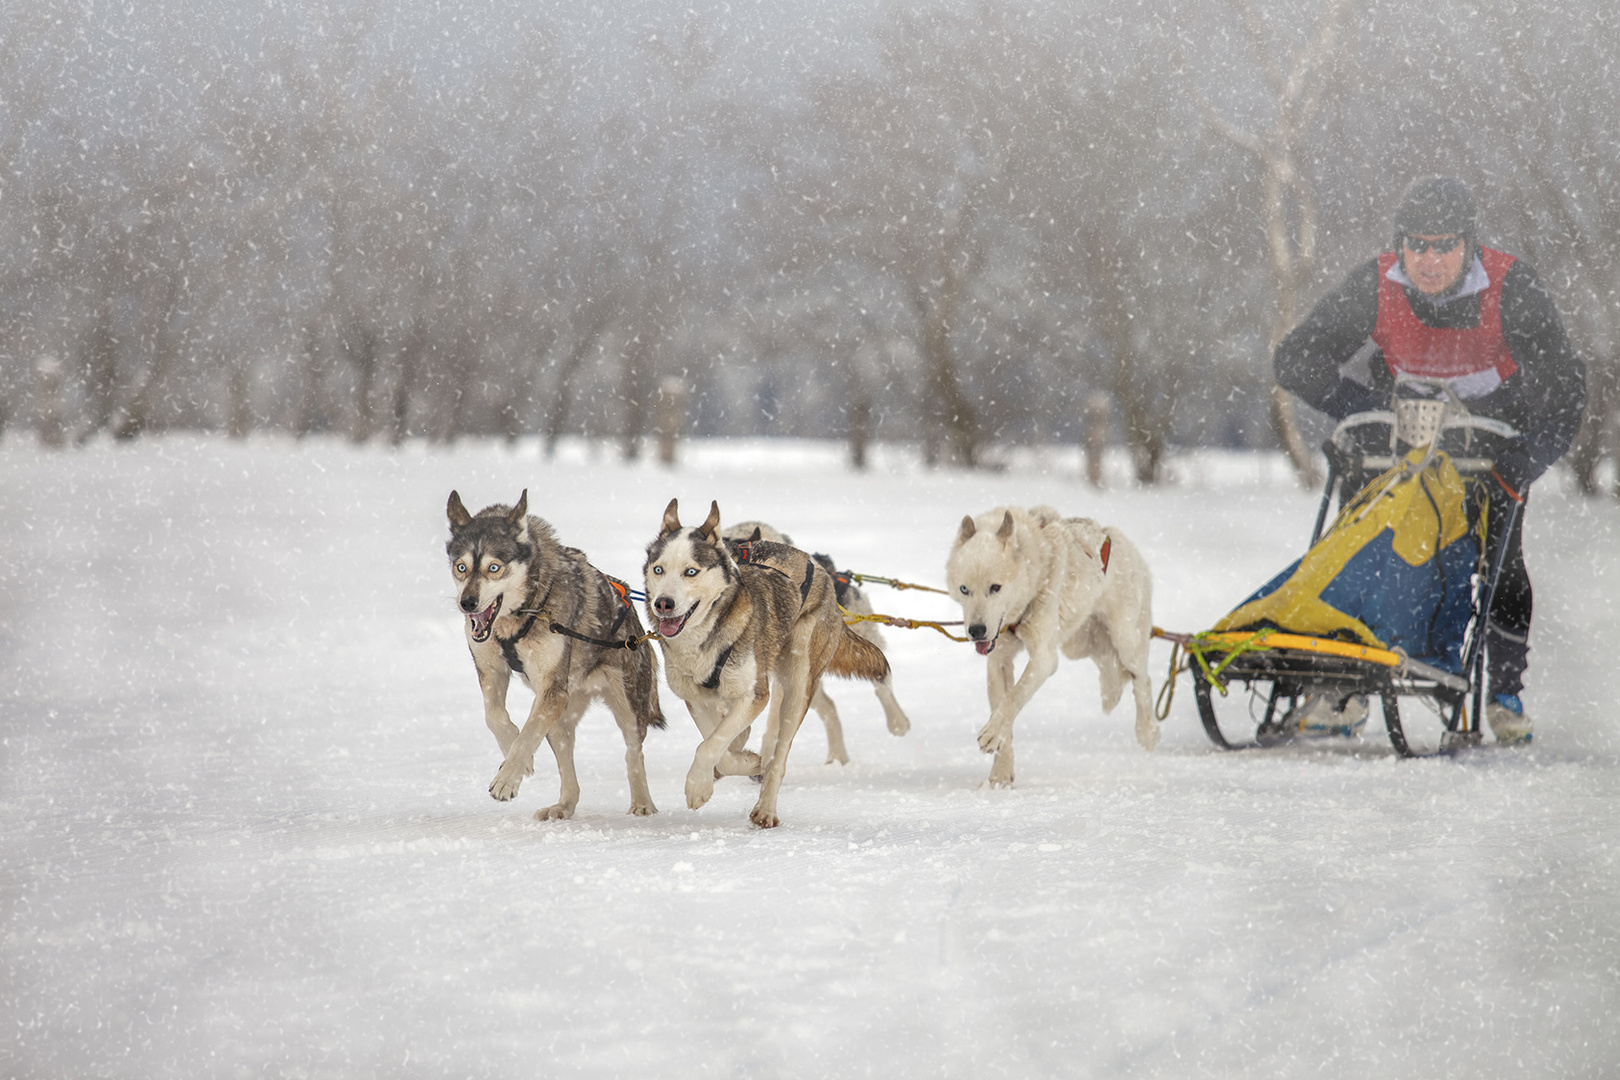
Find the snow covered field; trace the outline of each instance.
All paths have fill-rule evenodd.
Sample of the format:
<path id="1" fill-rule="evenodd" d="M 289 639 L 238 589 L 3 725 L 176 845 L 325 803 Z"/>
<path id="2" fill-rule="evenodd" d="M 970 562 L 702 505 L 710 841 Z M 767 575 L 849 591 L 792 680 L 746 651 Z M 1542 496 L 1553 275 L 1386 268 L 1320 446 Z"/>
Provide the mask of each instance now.
<path id="1" fill-rule="evenodd" d="M 620 739 L 604 711 L 586 717 L 579 746 L 583 795 L 574 821 L 533 822 L 557 788 L 548 751 L 515 803 L 495 804 L 484 790 L 497 767 L 443 556 L 445 497 L 456 486 L 473 508 L 519 494 L 604 570 L 633 580 L 669 496 L 697 515 L 716 497 L 725 519 L 765 518 L 852 569 L 936 585 L 959 517 L 1002 503 L 1047 503 L 1124 527 L 1154 567 L 1159 625 L 1200 630 L 1299 553 L 1316 508 L 1275 459 L 1205 455 L 1176 462 L 1180 481 L 1159 491 L 1086 489 L 1072 456 L 1024 454 L 1002 474 L 925 471 L 891 451 L 865 476 L 845 471 L 839 446 L 697 443 L 676 472 L 572 445 L 549 464 L 529 444 L 402 448 L 169 437 L 50 455 L 15 437 L 0 444 L 0 1077 L 1260 1077 L 1615 1076 L 1620 1055 L 1620 685 L 1620 508 L 1538 486 L 1526 536 L 1539 604 L 1528 704 L 1539 724 L 1532 749 L 1397 762 L 1383 739 L 1227 755 L 1204 740 L 1184 677 L 1159 752 L 1137 749 L 1127 706 L 1103 716 L 1090 664 L 1064 666 L 1018 723 L 1018 786 L 989 791 L 973 735 L 986 716 L 981 658 L 930 631 L 887 630 L 897 692 L 915 727 L 896 740 L 864 685 L 835 684 L 853 762 L 829 766 L 813 715 L 797 739 L 776 831 L 749 828 L 755 785 L 734 777 L 697 813 L 680 796 L 696 730 L 665 688 L 670 727 L 647 741 L 656 817 L 630 818 Z M 871 587 L 880 612 L 953 618 L 948 599 Z"/>

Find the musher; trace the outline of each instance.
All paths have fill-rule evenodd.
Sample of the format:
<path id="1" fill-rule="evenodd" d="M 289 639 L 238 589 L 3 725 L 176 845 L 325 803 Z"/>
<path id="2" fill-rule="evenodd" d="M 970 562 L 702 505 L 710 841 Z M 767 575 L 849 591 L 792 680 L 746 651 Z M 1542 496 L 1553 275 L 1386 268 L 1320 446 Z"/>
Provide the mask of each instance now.
<path id="1" fill-rule="evenodd" d="M 1444 176 L 1416 180 L 1406 191 L 1394 216 L 1394 249 L 1356 267 L 1278 346 L 1273 359 L 1276 382 L 1334 419 L 1389 407 L 1395 383 L 1403 376 L 1444 381 L 1473 414 L 1507 422 L 1525 437 L 1524 446 L 1496 457 L 1491 512 L 1495 521 L 1511 499 L 1523 502 L 1531 484 L 1567 451 L 1581 423 L 1586 397 L 1585 366 L 1571 344 L 1552 299 L 1528 263 L 1479 244 L 1477 200 L 1462 181 Z M 1522 553 L 1522 511 L 1513 532 L 1487 624 L 1488 722 L 1499 743 L 1530 742 L 1533 724 L 1520 699 L 1527 660 L 1533 593 Z M 1351 360 L 1370 359 L 1365 372 Z"/>

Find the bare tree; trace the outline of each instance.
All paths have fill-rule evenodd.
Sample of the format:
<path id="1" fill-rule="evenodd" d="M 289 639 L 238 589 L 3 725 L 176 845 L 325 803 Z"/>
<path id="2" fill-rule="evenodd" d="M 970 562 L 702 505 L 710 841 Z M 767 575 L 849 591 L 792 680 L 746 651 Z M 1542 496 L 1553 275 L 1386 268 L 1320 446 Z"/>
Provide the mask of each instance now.
<path id="1" fill-rule="evenodd" d="M 1556 35 L 1550 44 L 1566 52 L 1558 64 L 1537 64 L 1523 23 L 1500 8 L 1486 7 L 1477 13 L 1502 61 L 1496 73 L 1508 81 L 1512 94 L 1493 93 L 1494 84 L 1470 68 L 1458 74 L 1478 80 L 1480 99 L 1490 110 L 1487 132 L 1513 132 L 1513 137 L 1493 139 L 1515 166 L 1510 205 L 1526 220 L 1521 230 L 1538 266 L 1561 277 L 1564 305 L 1574 305 L 1573 334 L 1583 346 L 1588 364 L 1587 416 L 1569 456 L 1577 482 L 1587 495 L 1598 494 L 1597 470 L 1604 456 L 1620 448 L 1606 447 L 1620 403 L 1620 319 L 1615 300 L 1620 299 L 1620 150 L 1612 136 L 1613 117 L 1620 101 L 1613 85 L 1571 87 L 1568 73 L 1620 61 L 1620 21 L 1612 10 L 1579 24 L 1585 31 L 1579 38 Z M 1617 469 L 1614 494 L 1620 498 L 1620 473 Z M 1546 122 L 1556 112 L 1557 125 Z"/>
<path id="2" fill-rule="evenodd" d="M 1016 121 L 1008 114 L 1015 97 L 1008 85 L 1015 73 L 997 70 L 1002 51 L 987 53 L 971 32 L 973 17 L 940 10 L 896 10 L 879 32 L 879 68 L 873 75 L 848 73 L 819 80 L 813 91 L 816 123 L 831 139 L 831 149 L 818 173 L 807 176 L 800 197 L 814 212 L 822 249 L 838 252 L 853 278 L 885 278 L 896 301 L 894 329 L 911 337 L 921 362 L 921 434 L 926 456 L 969 467 L 978 464 L 986 434 L 963 353 L 968 324 L 988 313 L 983 305 L 992 274 L 1016 261 L 1001 258 L 1008 244 L 1019 246 L 1021 227 L 1008 207 L 1015 182 L 1008 169 Z"/>
<path id="3" fill-rule="evenodd" d="M 1317 255 L 1318 212 L 1313 182 L 1303 167 L 1305 142 L 1317 120 L 1325 93 L 1334 86 L 1354 4 L 1349 0 L 1330 0 L 1320 10 L 1301 44 L 1290 50 L 1285 64 L 1276 55 L 1285 48 L 1270 20 L 1254 0 L 1228 0 L 1270 96 L 1271 126 L 1252 130 L 1230 120 L 1190 78 L 1188 87 L 1214 131 L 1254 156 L 1260 168 L 1260 206 L 1265 222 L 1266 248 L 1276 292 L 1276 307 L 1267 342 L 1267 358 L 1300 318 L 1303 293 L 1314 274 Z M 1314 458 L 1299 432 L 1291 396 L 1279 386 L 1271 386 L 1271 413 L 1275 434 L 1292 461 L 1302 483 L 1314 487 L 1320 480 Z M 1176 46 L 1182 67 L 1189 66 L 1182 49 Z"/>

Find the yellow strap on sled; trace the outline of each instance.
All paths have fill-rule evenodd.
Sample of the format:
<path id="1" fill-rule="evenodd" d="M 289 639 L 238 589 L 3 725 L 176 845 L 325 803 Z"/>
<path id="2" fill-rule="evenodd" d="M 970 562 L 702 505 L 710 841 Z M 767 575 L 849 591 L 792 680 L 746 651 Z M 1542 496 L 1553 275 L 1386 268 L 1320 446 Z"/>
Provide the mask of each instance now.
<path id="1" fill-rule="evenodd" d="M 1273 631 L 1264 633 L 1264 640 L 1252 643 L 1249 648 L 1285 648 L 1366 661 L 1389 667 L 1399 667 L 1403 662 L 1401 655 L 1392 651 L 1338 640 Z M 1210 632 L 1197 636 L 1198 644 L 1206 648 L 1225 646 L 1232 647 L 1247 644 L 1258 635 L 1241 632 Z"/>
<path id="2" fill-rule="evenodd" d="M 1173 699 L 1173 687 L 1178 674 L 1196 661 L 1209 685 L 1224 696 L 1228 692 L 1220 676 L 1227 666 L 1247 652 L 1275 649 L 1288 649 L 1363 661 L 1394 668 L 1400 667 L 1406 662 L 1402 653 L 1334 639 L 1289 633 L 1268 628 L 1257 631 L 1208 631 L 1195 634 L 1172 633 L 1155 626 L 1151 636 L 1171 641 L 1173 645 L 1169 671 L 1157 702 L 1159 719 L 1164 720 Z M 1222 659 L 1212 666 L 1205 656 L 1206 652 L 1222 654 Z M 1179 659 L 1183 651 L 1190 660 L 1184 663 Z"/>

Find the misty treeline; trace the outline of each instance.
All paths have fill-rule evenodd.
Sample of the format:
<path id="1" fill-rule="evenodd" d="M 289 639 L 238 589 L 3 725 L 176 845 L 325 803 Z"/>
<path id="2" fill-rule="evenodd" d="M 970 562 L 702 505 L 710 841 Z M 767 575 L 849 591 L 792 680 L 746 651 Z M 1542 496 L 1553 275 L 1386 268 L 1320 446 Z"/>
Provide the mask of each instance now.
<path id="1" fill-rule="evenodd" d="M 40 0 L 0 6 L 0 422 L 60 444 L 174 428 L 340 433 L 356 440 L 586 434 L 635 452 L 661 418 L 692 433 L 808 435 L 917 442 L 931 461 L 979 464 L 1009 444 L 1075 441 L 1105 422 L 1149 481 L 1174 445 L 1290 446 L 1305 455 L 1323 424 L 1272 393 L 1269 346 L 1349 266 L 1387 246 L 1393 202 L 1412 177 L 1441 171 L 1465 177 L 1483 199 L 1486 241 L 1532 260 L 1553 290 L 1592 372 L 1593 403 L 1574 464 L 1587 483 L 1614 440 L 1620 227 L 1620 32 L 1611 0 L 1523 3 L 1272 0 L 695 4 L 273 0 L 256 4 Z"/>

